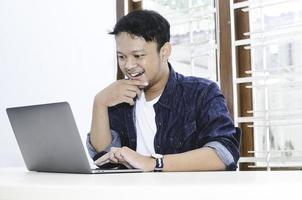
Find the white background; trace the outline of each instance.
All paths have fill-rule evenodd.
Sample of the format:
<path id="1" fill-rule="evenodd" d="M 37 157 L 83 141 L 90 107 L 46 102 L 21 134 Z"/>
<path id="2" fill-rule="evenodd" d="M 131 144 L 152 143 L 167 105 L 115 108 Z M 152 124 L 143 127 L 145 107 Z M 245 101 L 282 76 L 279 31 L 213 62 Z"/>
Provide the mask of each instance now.
<path id="1" fill-rule="evenodd" d="M 107 34 L 113 27 L 115 23 L 115 1 L 84 0 L 0 0 L 0 166 L 24 166 L 23 161 L 6 114 L 5 108 L 19 106 L 64 101 L 68 101 L 71 105 L 81 135 L 84 140 L 90 128 L 92 104 L 95 94 L 115 79 L 116 70 L 114 37 Z"/>

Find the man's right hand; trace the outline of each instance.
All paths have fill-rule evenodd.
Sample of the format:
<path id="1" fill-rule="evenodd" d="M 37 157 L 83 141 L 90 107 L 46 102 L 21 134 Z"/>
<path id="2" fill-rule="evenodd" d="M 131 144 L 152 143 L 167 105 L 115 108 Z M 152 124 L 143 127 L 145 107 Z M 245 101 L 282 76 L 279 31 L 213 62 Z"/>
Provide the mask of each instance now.
<path id="1" fill-rule="evenodd" d="M 109 107 L 114 106 L 121 103 L 127 103 L 131 105 L 134 105 L 134 99 L 135 97 L 140 95 L 141 93 L 140 87 L 141 88 L 147 87 L 148 83 L 147 82 L 143 82 L 138 80 L 117 80 L 99 92 L 95 97 L 95 103 L 99 106 L 104 106 Z"/>
<path id="2" fill-rule="evenodd" d="M 90 134 L 91 143 L 96 150 L 98 152 L 103 150 L 112 142 L 112 138 L 109 124 L 108 107 L 114 106 L 121 103 L 127 103 L 134 106 L 134 98 L 138 95 L 142 94 L 140 88 L 145 88 L 148 84 L 144 82 L 137 80 L 117 80 L 101 91 L 96 95 L 94 100 L 92 122 Z"/>

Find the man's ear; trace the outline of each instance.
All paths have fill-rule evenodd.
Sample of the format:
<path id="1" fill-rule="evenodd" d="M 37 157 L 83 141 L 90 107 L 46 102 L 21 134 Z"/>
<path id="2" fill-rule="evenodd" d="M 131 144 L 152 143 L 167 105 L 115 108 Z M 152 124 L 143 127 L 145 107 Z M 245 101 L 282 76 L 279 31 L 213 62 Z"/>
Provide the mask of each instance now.
<path id="1" fill-rule="evenodd" d="M 163 61 L 167 61 L 171 54 L 171 43 L 169 42 L 167 42 L 161 47 L 160 52 L 161 60 Z"/>

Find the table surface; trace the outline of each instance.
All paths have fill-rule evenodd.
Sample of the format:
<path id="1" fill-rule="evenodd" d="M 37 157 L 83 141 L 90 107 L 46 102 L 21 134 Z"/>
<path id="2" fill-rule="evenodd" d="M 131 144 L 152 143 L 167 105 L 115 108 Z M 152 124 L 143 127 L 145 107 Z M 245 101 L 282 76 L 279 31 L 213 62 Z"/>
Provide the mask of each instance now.
<path id="1" fill-rule="evenodd" d="M 264 171 L 206 172 L 142 173 L 112 174 L 77 174 L 55 173 L 30 172 L 23 168 L 0 168 L 0 200 L 9 199 L 19 199 L 25 197 L 29 199 L 83 199 L 99 197 L 101 199 L 157 199 L 163 197 L 170 199 L 204 199 L 208 198 L 215 199 L 253 199 L 257 198 L 262 199 L 266 198 L 285 199 L 301 199 L 300 188 L 302 188 L 302 171 Z"/>

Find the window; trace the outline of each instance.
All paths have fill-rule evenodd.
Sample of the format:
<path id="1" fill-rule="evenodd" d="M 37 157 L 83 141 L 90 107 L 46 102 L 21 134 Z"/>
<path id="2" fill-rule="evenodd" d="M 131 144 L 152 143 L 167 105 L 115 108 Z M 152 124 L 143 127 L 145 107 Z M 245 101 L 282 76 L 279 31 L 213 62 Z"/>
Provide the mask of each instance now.
<path id="1" fill-rule="evenodd" d="M 170 61 L 175 70 L 185 75 L 191 75 L 208 78 L 217 82 L 217 55 L 216 26 L 216 11 L 214 3 L 214 0 L 143 0 L 143 8 L 148 9 L 155 10 L 161 14 L 170 22 L 171 32 L 172 53 Z"/>
<path id="2" fill-rule="evenodd" d="M 249 39 L 234 40 L 234 46 L 244 46 L 244 51 L 249 51 L 251 58 L 251 63 L 250 70 L 245 70 L 246 77 L 238 77 L 234 80 L 237 84 L 248 83 L 245 90 L 251 90 L 253 96 L 252 100 L 253 108 L 248 111 L 253 117 L 239 116 L 236 120 L 237 122 L 242 123 L 252 122 L 248 127 L 253 129 L 254 141 L 254 150 L 250 151 L 251 155 L 255 156 L 251 159 L 246 159 L 247 162 L 255 161 L 256 165 L 250 165 L 250 167 L 265 167 L 268 169 L 275 167 L 279 168 L 288 167 L 302 167 L 302 134 L 301 136 L 302 122 L 302 59 L 300 53 L 302 49 L 302 10 L 301 1 L 251 0 L 233 4 L 232 9 L 236 9 L 240 12 L 247 12 L 249 17 L 249 32 L 242 33 Z M 237 23 L 234 19 L 232 23 Z"/>
<path id="3" fill-rule="evenodd" d="M 255 168 L 268 169 L 302 169 L 302 136 L 300 132 L 302 124 L 302 59 L 300 55 L 302 50 L 302 13 L 301 0 L 231 0 L 227 1 L 209 0 L 142 0 L 143 9 L 151 9 L 157 11 L 168 19 L 171 25 L 171 40 L 173 47 L 171 62 L 176 70 L 184 74 L 209 78 L 215 81 L 219 81 L 230 111 L 234 116 L 235 124 L 241 127 L 242 131 L 241 149 L 240 170 L 250 170 Z"/>

